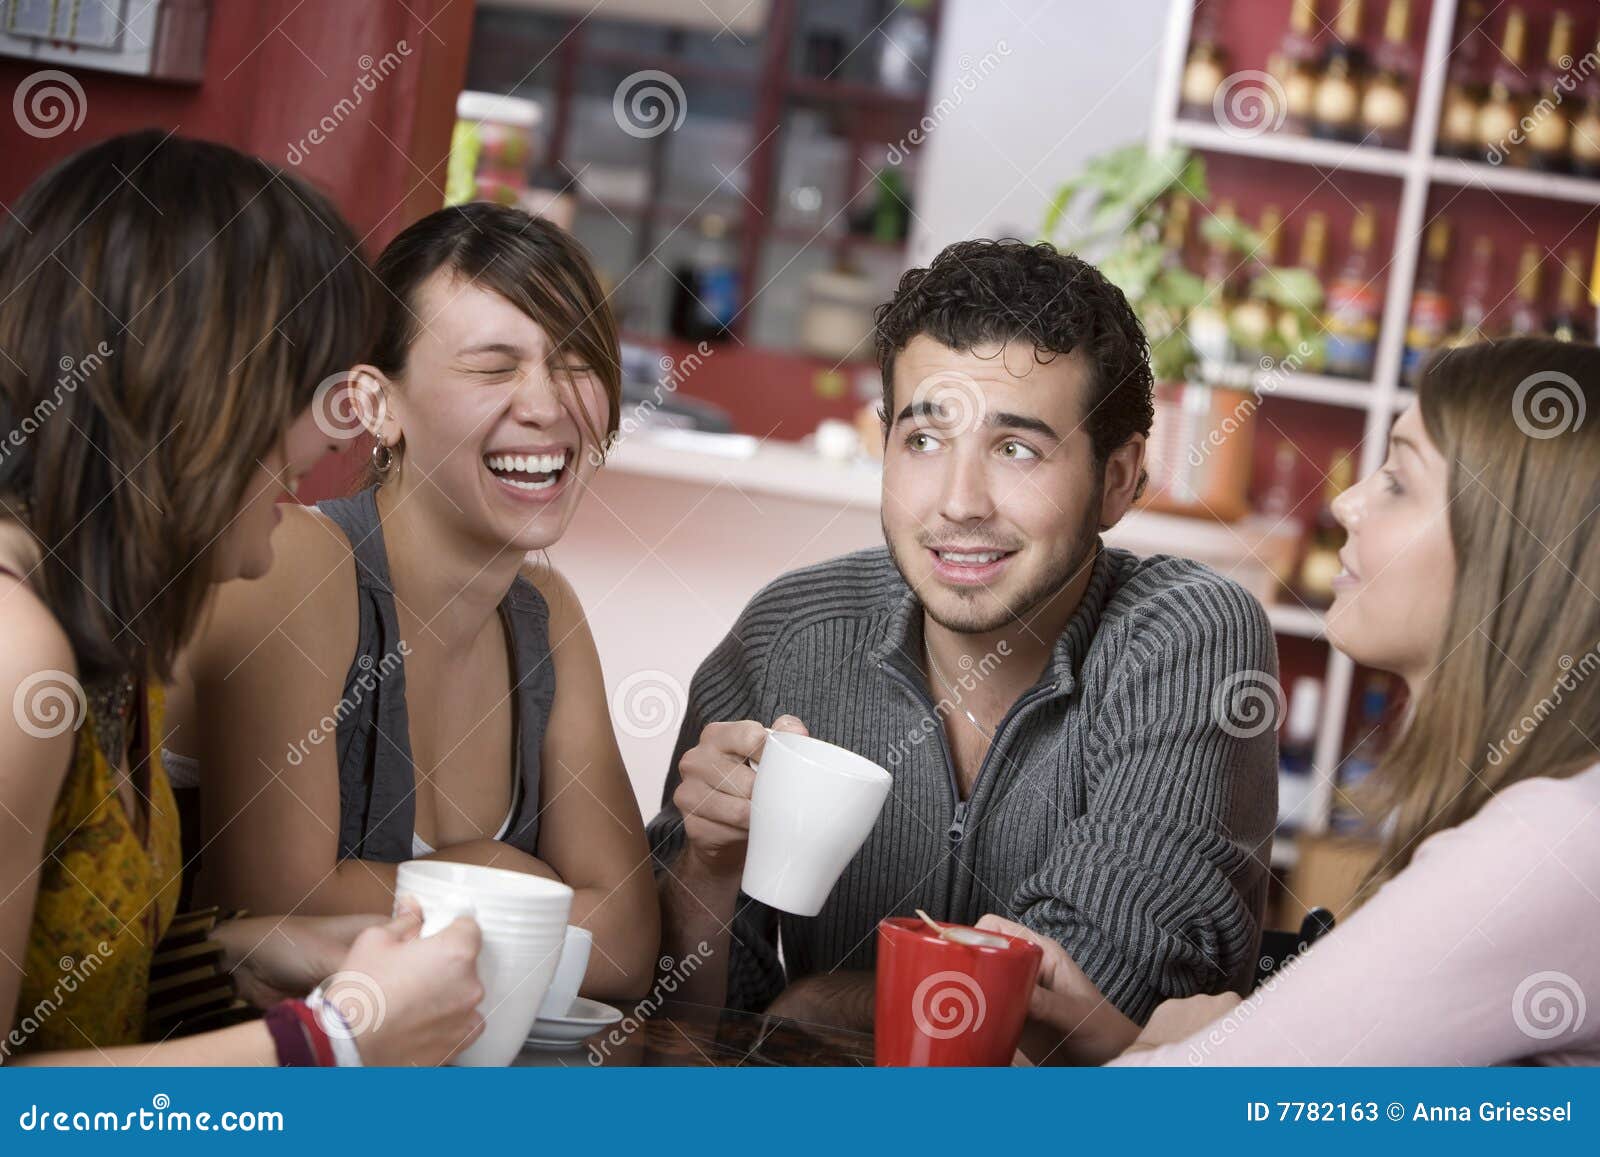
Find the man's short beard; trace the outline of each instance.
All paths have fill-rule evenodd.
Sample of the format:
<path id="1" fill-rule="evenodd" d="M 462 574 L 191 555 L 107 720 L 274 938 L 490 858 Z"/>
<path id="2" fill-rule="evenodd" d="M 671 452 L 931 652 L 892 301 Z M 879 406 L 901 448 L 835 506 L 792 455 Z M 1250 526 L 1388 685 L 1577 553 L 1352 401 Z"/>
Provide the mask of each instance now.
<path id="1" fill-rule="evenodd" d="M 992 618 L 958 621 L 942 615 L 922 599 L 925 613 L 943 628 L 959 634 L 988 634 L 1023 620 L 1079 577 L 1085 567 L 1091 565 L 1098 548 L 1100 502 L 1096 500 L 1089 505 L 1084 520 L 1071 540 L 1057 556 L 1049 559 L 1038 581 L 1019 595 L 1014 606 L 1000 608 Z M 892 561 L 908 586 L 912 585 L 892 538 L 884 526 L 884 536 Z M 976 613 L 975 600 L 989 591 L 979 586 L 966 596 L 964 605 Z"/>

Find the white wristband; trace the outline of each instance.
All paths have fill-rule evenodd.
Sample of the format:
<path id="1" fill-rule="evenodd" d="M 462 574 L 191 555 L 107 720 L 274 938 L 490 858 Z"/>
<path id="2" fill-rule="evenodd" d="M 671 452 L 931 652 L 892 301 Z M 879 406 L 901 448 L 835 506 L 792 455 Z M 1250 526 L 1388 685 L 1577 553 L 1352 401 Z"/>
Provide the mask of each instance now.
<path id="1" fill-rule="evenodd" d="M 323 987 L 320 985 L 305 998 L 319 1025 L 328 1037 L 337 1067 L 364 1067 L 355 1039 L 355 1035 L 342 1013 L 335 1004 L 327 1000 L 324 994 Z"/>

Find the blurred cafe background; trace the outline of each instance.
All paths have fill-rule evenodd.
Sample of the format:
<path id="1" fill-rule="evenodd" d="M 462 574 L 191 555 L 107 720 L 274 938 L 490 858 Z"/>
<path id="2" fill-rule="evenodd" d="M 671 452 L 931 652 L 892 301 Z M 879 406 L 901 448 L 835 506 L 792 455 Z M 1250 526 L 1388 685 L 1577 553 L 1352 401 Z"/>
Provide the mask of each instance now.
<path id="1" fill-rule="evenodd" d="M 1434 349 L 1488 335 L 1534 332 L 1593 342 L 1600 170 L 1600 8 L 1590 0 L 1072 0 L 23 0 L 0 0 L 0 75 L 14 115 L 0 118 L 0 209 L 55 159 L 104 136 L 152 124 L 234 145 L 296 170 L 332 193 L 374 253 L 406 224 L 441 204 L 483 198 L 518 204 L 571 228 L 597 259 L 623 330 L 628 381 L 622 435 L 570 532 L 550 554 L 582 594 L 602 653 L 620 741 L 645 815 L 655 812 L 691 674 L 758 587 L 785 570 L 881 542 L 872 311 L 904 271 L 961 237 L 1048 238 L 1098 261 L 1128 293 L 1150 331 L 1159 390 L 1150 495 L 1107 540 L 1138 552 L 1187 554 L 1239 579 L 1268 605 L 1280 648 L 1282 699 L 1261 705 L 1280 723 L 1279 927 L 1296 927 L 1307 903 L 1339 907 L 1371 851 L 1346 792 L 1373 767 L 1403 707 L 1399 683 L 1332 652 L 1321 629 L 1342 536 L 1328 512 L 1332 496 L 1377 465 L 1417 364 Z M 301 487 L 304 501 L 346 490 L 363 446 Z"/>

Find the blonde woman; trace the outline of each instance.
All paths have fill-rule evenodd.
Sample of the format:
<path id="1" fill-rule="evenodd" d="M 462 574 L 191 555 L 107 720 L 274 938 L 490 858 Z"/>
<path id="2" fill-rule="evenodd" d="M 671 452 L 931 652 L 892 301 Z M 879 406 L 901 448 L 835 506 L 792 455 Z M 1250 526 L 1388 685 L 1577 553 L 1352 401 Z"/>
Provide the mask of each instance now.
<path id="1" fill-rule="evenodd" d="M 1600 349 L 1523 338 L 1463 348 L 1437 358 L 1421 377 L 1417 402 L 1395 422 L 1384 467 L 1338 499 L 1334 512 L 1349 533 L 1327 633 L 1355 661 L 1402 675 L 1411 694 L 1408 724 L 1376 773 L 1367 815 L 1392 825 L 1358 909 L 1250 999 L 1199 997 L 1159 1007 L 1144 1041 L 1168 1042 L 1121 1057 L 1120 1064 L 1330 1065 L 1600 1063 L 1600 1018 L 1579 1011 L 1600 997 L 1600 525 Z M 1052 1060 L 1101 1061 L 1134 1040 L 1140 1028 L 1107 1006 L 1059 946 L 1045 942 L 1046 963 L 1032 1016 L 1061 1034 Z M 986 917 L 989 925 L 1030 935 L 1007 921 Z"/>

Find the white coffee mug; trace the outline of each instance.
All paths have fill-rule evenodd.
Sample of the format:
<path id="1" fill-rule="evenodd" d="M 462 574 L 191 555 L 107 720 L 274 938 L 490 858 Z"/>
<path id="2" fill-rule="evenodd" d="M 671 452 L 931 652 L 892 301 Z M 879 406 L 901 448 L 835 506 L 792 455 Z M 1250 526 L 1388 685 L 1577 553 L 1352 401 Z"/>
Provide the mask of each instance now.
<path id="1" fill-rule="evenodd" d="M 540 1019 L 560 1018 L 568 1016 L 586 973 L 592 945 L 592 933 L 576 925 L 568 925 L 556 971 L 547 990 L 538 1014 Z"/>
<path id="2" fill-rule="evenodd" d="M 809 736 L 769 730 L 756 771 L 742 889 L 745 894 L 774 908 L 797 915 L 815 917 L 847 865 L 866 840 L 888 796 L 893 778 L 886 769 L 848 750 Z"/>

